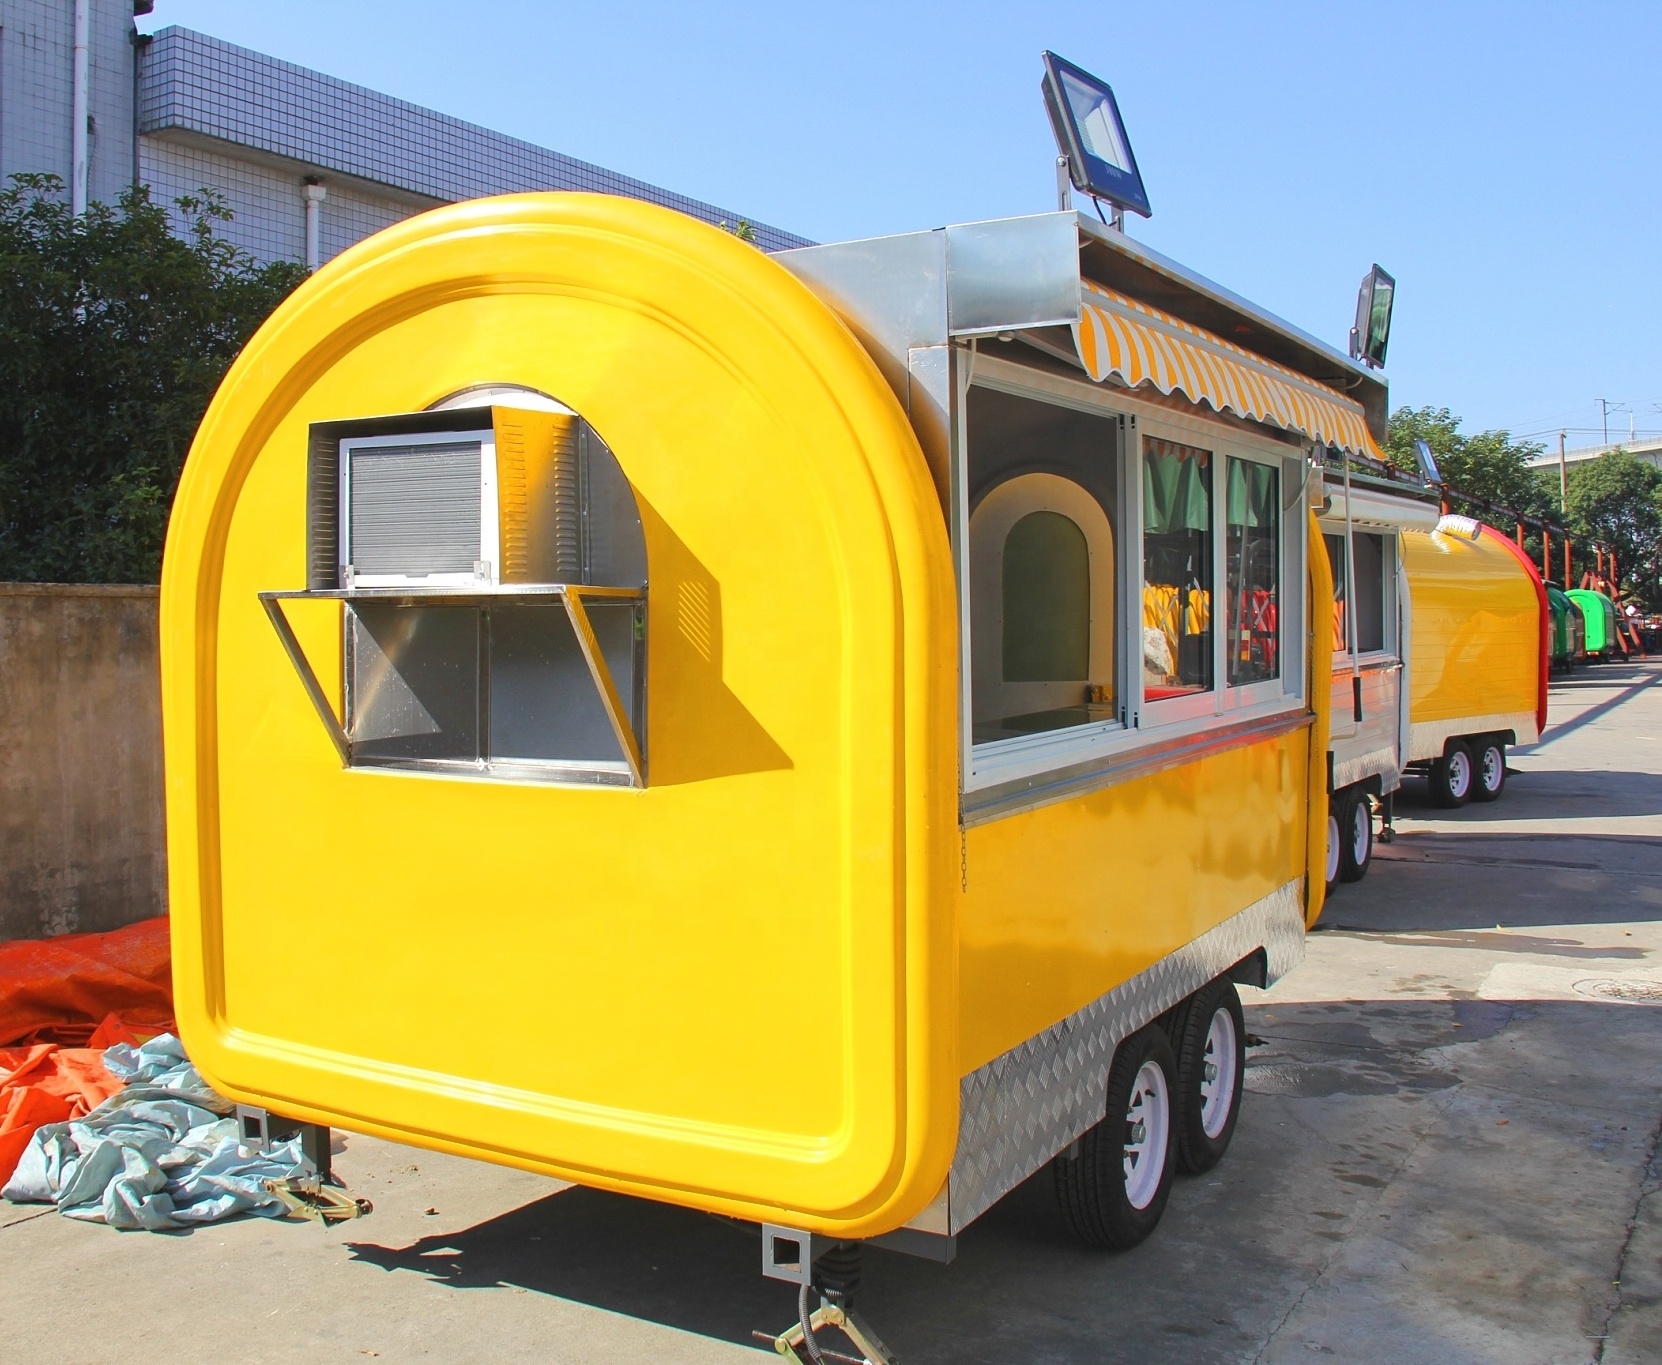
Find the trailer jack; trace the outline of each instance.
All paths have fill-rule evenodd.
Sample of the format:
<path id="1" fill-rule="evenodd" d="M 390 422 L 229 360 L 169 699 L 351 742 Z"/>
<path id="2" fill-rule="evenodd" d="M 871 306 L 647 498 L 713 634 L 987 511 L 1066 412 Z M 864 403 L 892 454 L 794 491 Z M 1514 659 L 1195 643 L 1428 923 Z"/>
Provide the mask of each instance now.
<path id="1" fill-rule="evenodd" d="M 1394 811 L 1394 792 L 1376 798 L 1381 822 L 1378 837 L 1379 843 L 1387 845 L 1394 843 L 1396 837 L 1393 823 Z"/>
<path id="2" fill-rule="evenodd" d="M 867 1323 L 854 1311 L 853 1300 L 860 1283 L 860 1244 L 853 1242 L 835 1242 L 822 1250 L 812 1235 L 764 1225 L 764 1272 L 773 1278 L 794 1280 L 798 1285 L 798 1321 L 779 1336 L 754 1331 L 753 1338 L 772 1347 L 779 1356 L 800 1365 L 825 1365 L 825 1361 L 845 1365 L 899 1365 L 898 1358 L 884 1345 Z M 821 1344 L 816 1334 L 836 1328 L 860 1354 L 850 1355 Z M 810 1312 L 810 1304 L 816 1296 L 820 1306 Z"/>
<path id="3" fill-rule="evenodd" d="M 841 1365 L 899 1365 L 898 1360 L 883 1344 L 869 1326 L 853 1311 L 822 1300 L 821 1306 L 782 1334 L 772 1337 L 760 1332 L 752 1333 L 757 1340 L 770 1344 L 781 1357 L 801 1365 L 817 1365 L 823 1361 L 837 1362 Z M 837 1328 L 861 1354 L 856 1356 L 837 1351 L 818 1342 L 816 1334 L 828 1328 Z M 806 1307 L 807 1292 L 805 1288 L 802 1307 Z"/>

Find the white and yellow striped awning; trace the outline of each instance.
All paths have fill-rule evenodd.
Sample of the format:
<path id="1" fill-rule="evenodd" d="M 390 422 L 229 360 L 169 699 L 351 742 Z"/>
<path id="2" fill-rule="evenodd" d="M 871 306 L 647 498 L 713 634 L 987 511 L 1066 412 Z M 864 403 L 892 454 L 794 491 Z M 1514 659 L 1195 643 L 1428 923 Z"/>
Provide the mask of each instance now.
<path id="1" fill-rule="evenodd" d="M 1313 440 L 1365 455 L 1378 454 L 1359 404 L 1328 387 L 1241 348 L 1212 333 L 1093 282 L 1082 282 L 1081 317 L 1074 325 L 1075 342 L 1086 371 L 1099 383 L 1113 376 L 1132 388 L 1148 383 L 1165 396 L 1177 391 L 1193 402 L 1306 435 Z"/>

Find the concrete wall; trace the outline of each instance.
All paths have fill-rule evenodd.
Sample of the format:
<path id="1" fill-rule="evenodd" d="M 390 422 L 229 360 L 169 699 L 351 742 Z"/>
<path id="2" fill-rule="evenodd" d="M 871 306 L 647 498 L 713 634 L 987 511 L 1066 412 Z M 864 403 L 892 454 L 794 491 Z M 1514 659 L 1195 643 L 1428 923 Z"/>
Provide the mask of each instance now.
<path id="1" fill-rule="evenodd" d="M 109 929 L 166 911 L 166 892 L 156 587 L 150 586 L 0 584 L 0 939 Z"/>

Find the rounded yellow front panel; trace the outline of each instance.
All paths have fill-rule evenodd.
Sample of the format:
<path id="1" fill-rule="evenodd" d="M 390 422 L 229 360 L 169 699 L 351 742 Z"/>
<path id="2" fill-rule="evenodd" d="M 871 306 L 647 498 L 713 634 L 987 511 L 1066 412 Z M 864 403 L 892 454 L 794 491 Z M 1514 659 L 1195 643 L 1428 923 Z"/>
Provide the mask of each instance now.
<path id="1" fill-rule="evenodd" d="M 1522 560 L 1487 528 L 1475 537 L 1457 532 L 1406 531 L 1402 538 L 1404 565 L 1411 595 L 1410 720 L 1415 725 L 1514 714 L 1533 718 L 1540 695 L 1540 608 L 1537 588 Z"/>
<path id="2" fill-rule="evenodd" d="M 680 1202 L 851 1236 L 896 1226 L 937 1192 L 951 1156 L 956 1125 L 954 611 L 949 551 L 928 469 L 903 414 L 859 343 L 804 286 L 749 245 L 678 214 L 619 198 L 552 193 L 479 201 L 417 217 L 347 252 L 301 288 L 250 343 L 209 410 L 187 465 L 170 530 L 162 602 L 175 981 L 185 1042 L 215 1085 L 276 1110 Z M 423 410 L 456 391 L 485 383 L 534 389 L 581 413 L 615 455 L 639 508 L 648 558 L 645 788 L 597 788 L 342 767 L 257 597 L 307 585 L 307 437 L 312 424 Z M 339 617 L 295 621 L 328 691 L 342 676 Z"/>

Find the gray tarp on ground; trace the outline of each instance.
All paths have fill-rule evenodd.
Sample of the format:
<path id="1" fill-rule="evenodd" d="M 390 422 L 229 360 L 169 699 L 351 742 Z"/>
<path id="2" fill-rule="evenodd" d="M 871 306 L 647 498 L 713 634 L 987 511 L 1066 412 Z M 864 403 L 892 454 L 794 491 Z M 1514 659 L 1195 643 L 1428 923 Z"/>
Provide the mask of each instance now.
<path id="1" fill-rule="evenodd" d="M 118 1045 L 105 1051 L 104 1064 L 126 1087 L 82 1119 L 44 1126 L 36 1132 L 1 1194 L 15 1202 L 55 1203 L 64 1215 L 119 1228 L 161 1230 L 211 1222 L 246 1212 L 281 1217 L 288 1208 L 263 1188 L 263 1180 L 315 1175 L 315 1168 L 301 1150 L 298 1136 L 262 1153 L 239 1144 L 230 1104 L 208 1087 L 173 1035 L 162 1035 L 139 1047 Z"/>

